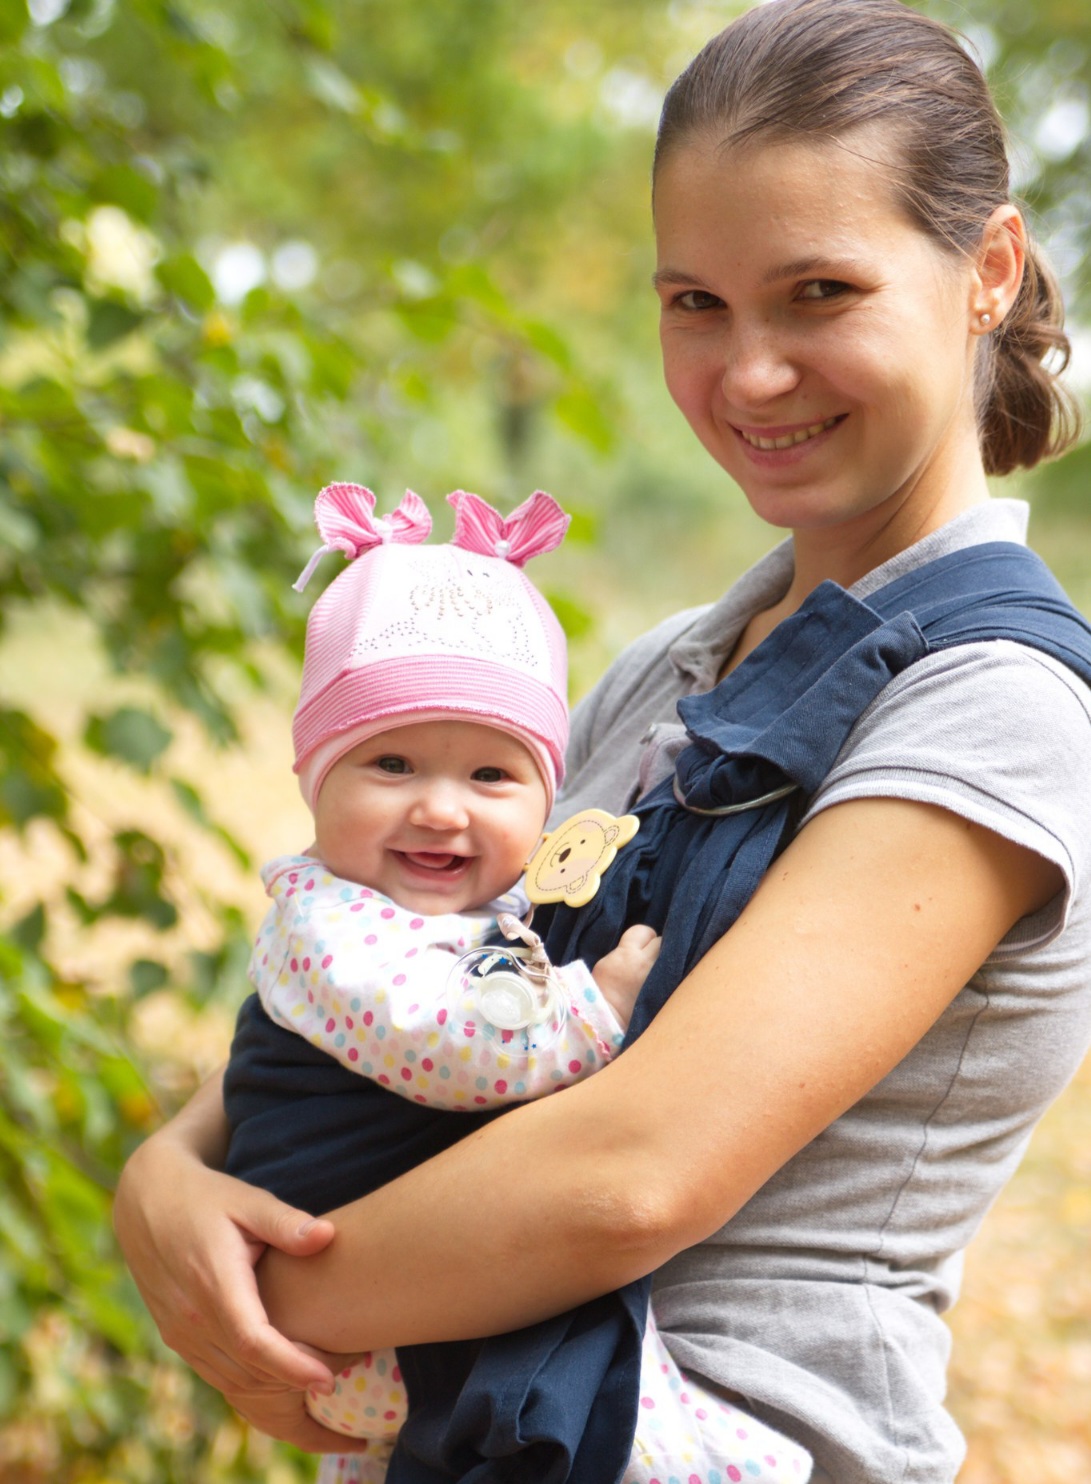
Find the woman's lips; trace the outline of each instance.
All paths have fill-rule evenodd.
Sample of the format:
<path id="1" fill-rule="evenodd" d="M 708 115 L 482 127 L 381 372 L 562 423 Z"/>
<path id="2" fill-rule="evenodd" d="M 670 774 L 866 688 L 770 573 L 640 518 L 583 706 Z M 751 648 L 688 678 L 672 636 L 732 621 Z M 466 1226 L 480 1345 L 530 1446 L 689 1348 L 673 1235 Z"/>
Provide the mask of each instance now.
<path id="1" fill-rule="evenodd" d="M 759 429 L 732 425 L 742 441 L 750 447 L 763 452 L 782 451 L 807 442 L 832 428 L 841 421 L 846 414 L 839 414 L 809 424 L 790 427 Z"/>

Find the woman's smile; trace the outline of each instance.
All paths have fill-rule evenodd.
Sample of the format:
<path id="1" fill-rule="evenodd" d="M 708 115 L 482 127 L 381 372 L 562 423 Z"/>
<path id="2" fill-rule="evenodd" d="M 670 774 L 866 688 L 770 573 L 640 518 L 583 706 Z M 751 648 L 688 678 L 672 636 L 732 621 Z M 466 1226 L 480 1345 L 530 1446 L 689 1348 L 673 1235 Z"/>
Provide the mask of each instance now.
<path id="1" fill-rule="evenodd" d="M 765 429 L 742 427 L 735 427 L 735 431 L 747 446 L 761 452 L 785 451 L 813 441 L 842 422 L 846 414 L 840 414 L 818 421 L 795 427 L 777 427 Z"/>

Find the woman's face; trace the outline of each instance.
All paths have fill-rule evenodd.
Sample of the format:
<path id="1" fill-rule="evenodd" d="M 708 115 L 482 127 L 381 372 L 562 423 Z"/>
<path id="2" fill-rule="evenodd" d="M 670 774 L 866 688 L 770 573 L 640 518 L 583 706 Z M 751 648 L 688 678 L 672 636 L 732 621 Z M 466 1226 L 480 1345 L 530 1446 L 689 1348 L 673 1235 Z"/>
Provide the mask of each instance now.
<path id="1" fill-rule="evenodd" d="M 802 531 L 853 526 L 865 536 L 911 502 L 911 515 L 948 517 L 952 497 L 968 504 L 984 494 L 972 393 L 975 273 L 971 264 L 944 251 L 910 222 L 894 198 L 886 167 L 840 144 L 775 144 L 724 150 L 698 136 L 667 155 L 656 176 L 655 207 L 662 346 L 667 387 L 707 451 L 741 486 L 758 515 L 774 525 Z M 853 147 L 875 155 L 876 151 L 857 136 Z"/>

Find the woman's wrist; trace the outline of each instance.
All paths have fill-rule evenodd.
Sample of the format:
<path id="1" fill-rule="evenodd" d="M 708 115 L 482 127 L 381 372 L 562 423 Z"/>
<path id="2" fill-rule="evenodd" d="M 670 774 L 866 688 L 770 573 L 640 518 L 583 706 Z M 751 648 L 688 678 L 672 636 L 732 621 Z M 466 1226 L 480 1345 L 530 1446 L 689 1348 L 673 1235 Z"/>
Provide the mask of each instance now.
<path id="1" fill-rule="evenodd" d="M 223 1082 L 225 1067 L 221 1068 L 202 1084 L 179 1112 L 156 1132 L 142 1147 L 155 1149 L 165 1145 L 192 1156 L 195 1160 L 212 1169 L 222 1169 L 226 1160 L 230 1130 L 224 1111 Z"/>

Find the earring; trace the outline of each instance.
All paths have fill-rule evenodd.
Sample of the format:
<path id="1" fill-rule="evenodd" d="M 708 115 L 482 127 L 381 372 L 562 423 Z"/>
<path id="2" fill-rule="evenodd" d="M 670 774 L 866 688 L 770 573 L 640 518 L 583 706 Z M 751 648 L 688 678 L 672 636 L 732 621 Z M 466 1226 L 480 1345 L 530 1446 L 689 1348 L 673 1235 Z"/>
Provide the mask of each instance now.
<path id="1" fill-rule="evenodd" d="M 991 314 L 987 312 L 983 312 L 980 316 L 980 323 L 983 328 L 987 328 L 992 322 L 992 318 Z"/>

